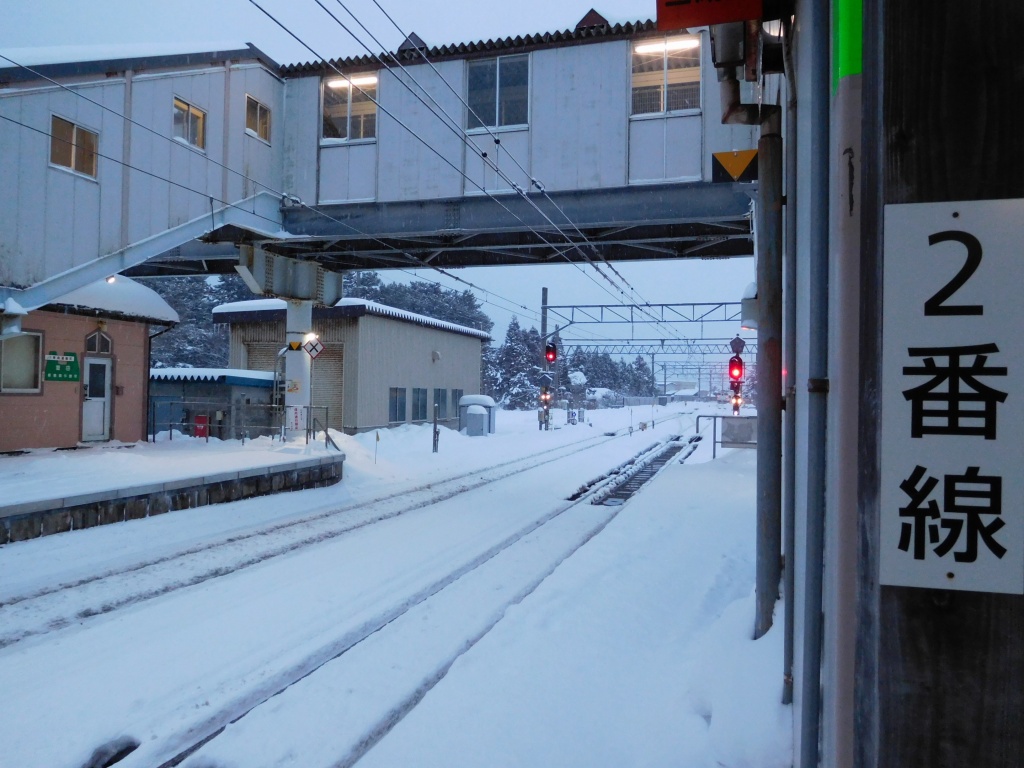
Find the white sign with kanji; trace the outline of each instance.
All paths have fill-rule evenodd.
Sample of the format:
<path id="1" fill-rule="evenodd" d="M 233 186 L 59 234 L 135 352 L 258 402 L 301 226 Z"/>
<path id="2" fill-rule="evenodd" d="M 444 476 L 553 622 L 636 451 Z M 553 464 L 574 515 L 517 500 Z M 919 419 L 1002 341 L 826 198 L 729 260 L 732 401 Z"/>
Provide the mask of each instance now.
<path id="1" fill-rule="evenodd" d="M 889 205 L 885 207 L 884 238 L 881 412 L 880 584 L 1015 594 L 1024 594 L 1024 477 L 1020 459 L 1024 425 L 1024 200 Z"/>

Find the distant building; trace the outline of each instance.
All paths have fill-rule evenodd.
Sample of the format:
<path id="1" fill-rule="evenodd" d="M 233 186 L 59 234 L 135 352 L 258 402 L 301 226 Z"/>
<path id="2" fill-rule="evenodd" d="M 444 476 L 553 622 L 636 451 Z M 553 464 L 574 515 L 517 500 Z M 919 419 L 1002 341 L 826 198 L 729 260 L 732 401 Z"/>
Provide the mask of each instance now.
<path id="1" fill-rule="evenodd" d="M 22 334 L 0 340 L 0 452 L 34 448 L 70 448 L 79 444 L 116 440 L 130 443 L 146 438 L 150 338 L 154 333 L 178 323 L 177 313 L 152 290 L 121 276 L 112 283 L 100 281 L 72 292 L 22 317 Z"/>
<path id="2" fill-rule="evenodd" d="M 491 339 L 488 333 L 360 299 L 342 299 L 336 306 L 313 308 L 313 328 L 324 348 L 312 364 L 312 405 L 316 416 L 319 408 L 327 408 L 328 426 L 349 434 L 413 422 L 432 422 L 436 403 L 439 423 L 458 425 L 460 397 L 480 393 L 482 345 Z M 214 322 L 230 326 L 230 368 L 279 372 L 284 354 L 308 354 L 303 350 L 284 352 L 285 302 L 276 298 L 224 304 L 214 309 Z"/>

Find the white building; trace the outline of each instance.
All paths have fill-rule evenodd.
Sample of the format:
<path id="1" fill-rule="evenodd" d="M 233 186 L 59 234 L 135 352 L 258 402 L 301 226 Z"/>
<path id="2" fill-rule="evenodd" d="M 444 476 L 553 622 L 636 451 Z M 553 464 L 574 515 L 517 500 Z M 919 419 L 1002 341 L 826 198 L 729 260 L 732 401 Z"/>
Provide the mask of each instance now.
<path id="1" fill-rule="evenodd" d="M 436 410 L 438 423 L 450 426 L 458 424 L 460 398 L 480 393 L 482 345 L 491 339 L 485 332 L 359 299 L 342 299 L 336 306 L 316 308 L 313 313 L 313 329 L 323 347 L 312 365 L 312 404 L 316 417 L 327 420 L 327 426 L 349 434 L 407 423 L 433 422 Z M 258 300 L 220 305 L 214 309 L 214 321 L 230 326 L 230 366 L 234 368 L 281 373 L 283 354 L 306 355 L 306 351 L 286 352 L 283 344 L 286 310 L 284 300 Z"/>

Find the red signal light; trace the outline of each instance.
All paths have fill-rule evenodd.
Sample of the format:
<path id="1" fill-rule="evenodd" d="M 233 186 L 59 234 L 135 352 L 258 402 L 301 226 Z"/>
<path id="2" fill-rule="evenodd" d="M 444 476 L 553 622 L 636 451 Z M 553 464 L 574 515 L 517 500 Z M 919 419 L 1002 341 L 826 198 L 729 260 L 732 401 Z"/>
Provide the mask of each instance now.
<path id="1" fill-rule="evenodd" d="M 556 361 L 557 357 L 557 349 L 555 344 L 549 342 L 545 348 L 545 358 L 547 362 L 552 363 Z"/>
<path id="2" fill-rule="evenodd" d="M 731 381 L 736 382 L 743 380 L 744 365 L 740 355 L 734 355 L 729 361 L 729 376 Z"/>

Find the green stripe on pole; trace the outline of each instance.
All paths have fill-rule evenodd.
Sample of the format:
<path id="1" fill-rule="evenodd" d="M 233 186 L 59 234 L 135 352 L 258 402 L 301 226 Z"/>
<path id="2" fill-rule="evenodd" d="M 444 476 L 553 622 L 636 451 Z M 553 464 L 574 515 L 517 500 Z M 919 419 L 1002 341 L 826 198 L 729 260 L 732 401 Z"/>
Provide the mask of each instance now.
<path id="1" fill-rule="evenodd" d="M 843 77 L 862 74 L 863 18 L 862 0 L 834 0 L 833 13 L 833 91 Z"/>

